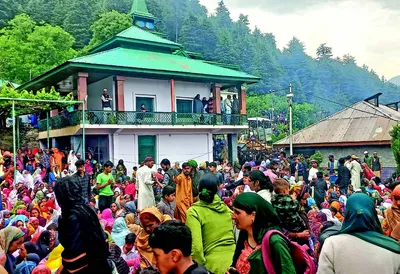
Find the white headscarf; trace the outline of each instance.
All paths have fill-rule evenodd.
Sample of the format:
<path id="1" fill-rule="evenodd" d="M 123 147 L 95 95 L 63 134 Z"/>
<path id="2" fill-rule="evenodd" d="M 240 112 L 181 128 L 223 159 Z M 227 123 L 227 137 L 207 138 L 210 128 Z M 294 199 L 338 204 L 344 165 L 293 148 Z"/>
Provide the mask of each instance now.
<path id="1" fill-rule="evenodd" d="M 321 212 L 325 214 L 327 217 L 327 221 L 331 221 L 332 222 L 336 225 L 340 226 L 341 228 L 342 224 L 337 218 L 332 216 L 332 212 L 328 209 L 322 209 Z"/>
<path id="2" fill-rule="evenodd" d="M 78 159 L 75 154 L 71 154 L 75 151 L 71 150 L 70 151 L 68 157 L 68 161 L 69 169 L 72 173 L 76 172 L 76 168 L 75 164 Z"/>

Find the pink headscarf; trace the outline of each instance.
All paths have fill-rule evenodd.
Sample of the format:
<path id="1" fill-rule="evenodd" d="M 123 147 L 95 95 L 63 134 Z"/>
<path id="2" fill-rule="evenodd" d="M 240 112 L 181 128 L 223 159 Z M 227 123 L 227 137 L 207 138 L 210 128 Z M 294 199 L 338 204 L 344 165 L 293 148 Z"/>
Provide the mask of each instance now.
<path id="1" fill-rule="evenodd" d="M 100 222 L 104 224 L 105 228 L 112 228 L 112 227 L 114 223 L 114 218 L 112 216 L 112 212 L 110 208 L 106 208 L 108 209 L 104 209 L 101 215 L 102 215 L 101 218 Z"/>
<path id="2" fill-rule="evenodd" d="M 45 265 L 37 265 L 39 266 L 35 267 L 31 273 L 32 274 L 51 274 L 51 270 Z"/>

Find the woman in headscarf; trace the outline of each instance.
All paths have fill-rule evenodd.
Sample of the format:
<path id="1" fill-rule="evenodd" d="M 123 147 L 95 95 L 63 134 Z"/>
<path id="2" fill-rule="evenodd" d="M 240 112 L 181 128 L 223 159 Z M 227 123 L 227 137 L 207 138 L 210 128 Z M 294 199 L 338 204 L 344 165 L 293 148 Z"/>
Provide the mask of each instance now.
<path id="1" fill-rule="evenodd" d="M 385 234 L 386 235 L 391 237 L 397 240 L 398 241 L 400 241 L 400 185 L 398 185 L 393 191 L 391 194 L 392 206 L 385 210 L 385 218 L 382 223 L 382 227 Z"/>
<path id="2" fill-rule="evenodd" d="M 367 180 L 371 180 L 371 179 L 376 176 L 375 175 L 371 169 L 370 169 L 366 163 L 362 163 L 361 165 L 363 173 L 363 178 L 366 178 Z"/>
<path id="3" fill-rule="evenodd" d="M 261 251 L 261 245 L 264 235 L 270 230 L 277 230 L 282 231 L 280 220 L 273 206 L 260 196 L 254 193 L 243 193 L 238 195 L 233 204 L 233 213 L 232 218 L 235 222 L 238 229 L 240 229 L 239 239 L 238 239 L 232 265 L 240 274 L 252 274 L 267 273 L 263 261 Z M 296 273 L 291 256 L 290 250 L 285 239 L 277 234 L 273 234 L 270 239 L 271 254 L 275 254 L 271 259 L 276 273 Z"/>
<path id="4" fill-rule="evenodd" d="M 101 214 L 101 217 L 100 222 L 104 225 L 104 229 L 110 233 L 111 233 L 112 228 L 114 223 L 114 218 L 113 218 L 111 209 L 107 208 L 106 209 L 105 208 Z"/>
<path id="5" fill-rule="evenodd" d="M 15 270 L 14 274 L 31 274 L 34 268 L 39 264 L 40 260 L 37 254 L 30 254 L 28 256 L 27 254 L 26 260 L 23 261 L 17 265 Z"/>
<path id="6" fill-rule="evenodd" d="M 40 259 L 46 258 L 48 254 L 55 248 L 56 244 L 54 236 L 50 231 L 46 230 L 41 233 L 37 242 L 37 246 L 38 250 L 37 254 L 39 255 Z"/>
<path id="7" fill-rule="evenodd" d="M 39 223 L 38 219 L 34 217 L 31 217 L 28 222 L 27 227 L 29 231 L 29 235 L 31 236 L 31 240 L 34 244 L 35 243 L 37 242 L 39 238 L 41 233 L 45 230 L 44 227 L 40 226 Z"/>
<path id="8" fill-rule="evenodd" d="M 47 266 L 43 265 L 38 265 L 38 266 L 34 268 L 31 274 L 51 274 L 51 271 Z"/>
<path id="9" fill-rule="evenodd" d="M 319 260 L 319 266 L 318 273 L 325 274 L 329 274 L 334 273 L 338 274 L 347 273 L 400 273 L 400 246 L 398 242 L 384 235 L 379 221 L 373 200 L 365 194 L 359 193 L 355 193 L 348 199 L 345 214 L 345 219 L 338 235 L 331 236 L 324 243 Z"/>
<path id="10" fill-rule="evenodd" d="M 118 162 L 117 166 L 116 167 L 117 174 L 116 178 L 119 179 L 120 179 L 121 183 L 123 181 L 123 177 L 127 175 L 127 170 L 124 164 L 124 162 L 121 158 Z"/>
<path id="11" fill-rule="evenodd" d="M 35 208 L 32 208 L 30 212 L 30 216 L 33 217 L 37 218 L 39 222 L 39 225 L 43 227 L 46 225 L 47 221 L 44 217 L 40 216 L 41 212 L 40 213 L 40 209 L 33 207 Z"/>
<path id="12" fill-rule="evenodd" d="M 115 203 L 112 203 L 110 208 L 111 208 L 112 213 L 112 217 L 115 218 L 119 217 L 123 212 L 124 210 L 119 204 L 114 202 Z"/>
<path id="13" fill-rule="evenodd" d="M 224 274 L 227 268 L 231 265 L 235 247 L 235 241 L 234 237 L 230 209 L 224 203 L 217 194 L 218 187 L 217 186 L 218 180 L 216 176 L 212 174 L 206 174 L 201 177 L 199 187 L 200 192 L 199 197 L 200 200 L 192 205 L 187 212 L 187 216 L 186 225 L 190 228 L 192 235 L 192 259 L 201 264 L 213 273 L 218 274 Z"/>
<path id="14" fill-rule="evenodd" d="M 141 223 L 142 229 L 139 233 L 136 240 L 136 246 L 139 253 L 141 257 L 141 262 L 140 264 L 142 269 L 153 265 L 153 254 L 152 249 L 149 244 L 148 241 L 150 235 L 156 227 L 157 227 L 163 222 L 172 219 L 167 215 L 163 215 L 155 206 L 150 206 L 143 209 L 140 214 L 139 218 Z"/>
<path id="15" fill-rule="evenodd" d="M 123 246 L 125 242 L 125 238 L 130 232 L 127 226 L 124 218 L 120 217 L 116 219 L 112 228 L 111 236 L 113 241 L 119 246 Z"/>
<path id="16" fill-rule="evenodd" d="M 12 255 L 20 246 L 24 240 L 24 234 L 21 230 L 16 227 L 11 226 L 0 230 L 0 263 L 6 270 L 8 274 L 13 274 L 16 266 L 16 258 Z"/>
<path id="17" fill-rule="evenodd" d="M 19 255 L 17 258 L 17 264 L 27 259 L 28 254 L 34 254 L 38 255 L 38 249 L 37 245 L 31 242 L 24 242 L 20 247 Z"/>
<path id="18" fill-rule="evenodd" d="M 108 245 L 106 242 L 106 236 L 102 229 L 96 214 L 86 201 L 86 198 L 82 196 L 82 185 L 72 176 L 60 179 L 55 186 L 55 193 L 59 204 L 62 210 L 62 214 L 59 219 L 59 234 L 58 236 L 60 243 L 65 249 L 62 253 L 63 269 L 61 274 L 73 273 L 78 274 L 89 273 L 108 274 L 112 273 L 113 268 L 107 259 L 109 255 Z"/>
<path id="19" fill-rule="evenodd" d="M 76 168 L 75 164 L 78 159 L 76 156 L 74 151 L 72 150 L 71 149 L 68 155 L 68 159 L 67 157 L 69 171 L 72 173 L 75 173 L 76 172 Z"/>
<path id="20" fill-rule="evenodd" d="M 38 203 L 41 202 L 45 197 L 45 195 L 43 191 L 39 188 L 38 188 L 35 194 L 34 198 L 32 202 L 36 205 L 40 204 Z"/>
<path id="21" fill-rule="evenodd" d="M 266 201 L 271 202 L 271 195 L 273 191 L 273 186 L 271 181 L 269 177 L 265 176 L 264 173 L 258 170 L 254 170 L 249 172 L 249 180 L 248 184 L 251 190 L 255 191 L 255 192 L 266 200 Z"/>
<path id="22" fill-rule="evenodd" d="M 141 229 L 140 225 L 136 224 L 136 216 L 133 214 L 131 213 L 126 215 L 125 219 L 127 226 L 131 233 L 133 233 L 137 236 Z"/>

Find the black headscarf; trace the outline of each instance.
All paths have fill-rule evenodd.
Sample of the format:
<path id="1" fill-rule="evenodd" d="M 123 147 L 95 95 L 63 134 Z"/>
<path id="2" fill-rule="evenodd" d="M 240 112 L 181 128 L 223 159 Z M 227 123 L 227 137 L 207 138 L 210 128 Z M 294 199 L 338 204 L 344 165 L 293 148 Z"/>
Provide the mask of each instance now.
<path id="1" fill-rule="evenodd" d="M 278 230 L 282 232 L 281 223 L 277 214 L 275 210 L 272 205 L 259 195 L 255 193 L 246 192 L 248 193 L 243 193 L 237 196 L 233 203 L 233 207 L 238 209 L 243 210 L 248 214 L 254 212 L 256 213 L 254 222 L 252 227 L 253 231 L 254 240 L 259 244 L 261 244 L 263 238 L 267 231 L 272 230 Z M 244 243 L 247 239 L 248 236 L 246 230 L 241 230 L 239 236 L 233 260 L 233 265 L 235 265 L 244 247 Z"/>
<path id="2" fill-rule="evenodd" d="M 46 230 L 40 234 L 37 244 L 37 253 L 42 260 L 44 258 L 51 252 L 50 247 L 50 239 L 51 235 L 50 231 Z"/>
<path id="3" fill-rule="evenodd" d="M 86 201 L 86 199 L 82 194 L 82 187 L 74 176 L 69 176 L 58 181 L 54 188 L 57 200 L 62 210 L 62 214 L 59 221 L 59 239 L 61 244 L 74 241 L 72 240 L 79 241 L 79 245 L 87 255 L 88 266 L 87 270 L 96 273 L 111 273 L 112 268 L 107 260 L 109 255 L 108 245 L 106 242 L 106 236 L 94 211 Z M 80 237 L 72 239 L 72 236 L 68 233 L 69 227 L 68 221 L 72 217 L 76 219 L 80 227 L 85 228 L 80 233 Z M 68 251 L 64 250 L 63 253 Z"/>

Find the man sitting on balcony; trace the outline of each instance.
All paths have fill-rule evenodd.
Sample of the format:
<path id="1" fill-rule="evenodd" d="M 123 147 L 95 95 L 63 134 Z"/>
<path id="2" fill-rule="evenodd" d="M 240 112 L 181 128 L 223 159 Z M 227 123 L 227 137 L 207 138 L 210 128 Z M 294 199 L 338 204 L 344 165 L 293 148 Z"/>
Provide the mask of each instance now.
<path id="1" fill-rule="evenodd" d="M 105 88 L 104 87 L 103 93 L 101 97 L 102 103 L 102 107 L 103 111 L 112 111 L 111 103 L 112 99 L 108 93 L 108 90 Z"/>

